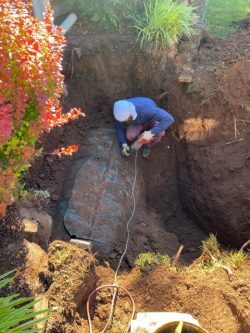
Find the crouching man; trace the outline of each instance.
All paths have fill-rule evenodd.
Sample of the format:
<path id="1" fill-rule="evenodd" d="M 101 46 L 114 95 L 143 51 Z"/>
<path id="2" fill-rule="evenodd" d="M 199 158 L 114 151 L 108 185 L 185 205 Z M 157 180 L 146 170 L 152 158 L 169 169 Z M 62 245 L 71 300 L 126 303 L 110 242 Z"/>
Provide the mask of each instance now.
<path id="1" fill-rule="evenodd" d="M 151 148 L 160 142 L 165 133 L 166 130 L 174 121 L 173 117 L 166 111 L 157 106 L 157 105 L 152 99 L 144 97 L 135 97 L 124 100 L 120 100 L 114 103 L 113 112 L 115 120 L 115 127 L 118 138 L 122 148 L 122 154 L 125 156 L 129 156 L 132 150 L 138 150 L 142 147 L 143 158 L 147 158 L 149 156 Z"/>

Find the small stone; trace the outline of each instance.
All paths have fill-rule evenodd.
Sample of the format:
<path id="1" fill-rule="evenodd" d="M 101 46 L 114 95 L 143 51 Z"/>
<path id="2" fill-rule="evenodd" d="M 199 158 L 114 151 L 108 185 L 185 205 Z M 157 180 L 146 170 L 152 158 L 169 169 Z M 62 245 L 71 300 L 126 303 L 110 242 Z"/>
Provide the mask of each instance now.
<path id="1" fill-rule="evenodd" d="M 24 226 L 24 232 L 31 233 L 36 233 L 38 230 L 38 223 L 36 221 L 27 219 L 23 219 L 22 221 Z"/>
<path id="2" fill-rule="evenodd" d="M 49 240 L 51 235 L 52 223 L 52 218 L 46 213 L 38 209 L 33 205 L 29 201 L 28 203 L 24 202 L 18 202 L 18 213 L 20 217 L 25 223 L 25 230 L 31 238 L 29 240 L 36 243 L 40 245 L 48 245 Z"/>
<path id="3" fill-rule="evenodd" d="M 178 80 L 180 81 L 178 82 L 185 83 L 191 83 L 192 81 L 192 75 L 188 73 L 181 73 L 179 76 Z"/>
<path id="4" fill-rule="evenodd" d="M 26 275 L 28 276 L 27 277 L 29 284 L 33 286 L 33 288 L 37 288 L 39 285 L 39 281 L 38 277 L 40 269 L 40 268 L 47 260 L 47 253 L 38 245 L 29 241 L 25 240 L 24 242 L 26 257 L 26 271 L 30 273 Z"/>
<path id="5" fill-rule="evenodd" d="M 105 261 L 103 263 L 104 268 L 105 267 L 110 268 L 110 266 L 109 262 Z"/>

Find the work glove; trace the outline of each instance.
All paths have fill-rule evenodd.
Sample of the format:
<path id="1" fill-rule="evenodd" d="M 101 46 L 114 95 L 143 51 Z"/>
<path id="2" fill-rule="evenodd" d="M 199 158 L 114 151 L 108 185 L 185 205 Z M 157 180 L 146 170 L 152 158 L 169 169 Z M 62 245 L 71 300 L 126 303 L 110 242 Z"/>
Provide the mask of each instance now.
<path id="1" fill-rule="evenodd" d="M 146 144 L 151 142 L 154 136 L 154 135 L 150 130 L 148 131 L 144 131 L 141 135 L 138 140 L 138 142 L 142 144 Z"/>
<path id="2" fill-rule="evenodd" d="M 130 156 L 130 149 L 128 145 L 129 144 L 124 143 L 123 145 L 122 143 L 122 155 L 125 156 Z"/>
<path id="3" fill-rule="evenodd" d="M 130 147 L 132 152 L 138 151 L 142 146 L 142 144 L 137 141 L 136 141 L 130 146 L 132 147 Z"/>

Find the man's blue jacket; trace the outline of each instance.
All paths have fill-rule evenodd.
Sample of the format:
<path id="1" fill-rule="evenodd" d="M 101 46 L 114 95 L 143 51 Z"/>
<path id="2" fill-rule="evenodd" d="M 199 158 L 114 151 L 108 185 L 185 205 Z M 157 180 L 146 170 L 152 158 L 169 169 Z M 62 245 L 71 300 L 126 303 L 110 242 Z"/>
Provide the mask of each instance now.
<path id="1" fill-rule="evenodd" d="M 159 122 L 156 126 L 151 129 L 152 134 L 157 134 L 167 129 L 174 121 L 173 117 L 169 113 L 163 109 L 159 108 L 155 102 L 152 99 L 144 97 L 135 97 L 126 100 L 133 103 L 136 109 L 137 115 L 136 119 L 130 124 L 134 125 L 143 124 L 151 120 L 155 120 Z M 115 119 L 115 127 L 118 138 L 121 145 L 127 142 L 125 135 L 125 130 L 128 125 L 125 123 L 119 122 Z"/>

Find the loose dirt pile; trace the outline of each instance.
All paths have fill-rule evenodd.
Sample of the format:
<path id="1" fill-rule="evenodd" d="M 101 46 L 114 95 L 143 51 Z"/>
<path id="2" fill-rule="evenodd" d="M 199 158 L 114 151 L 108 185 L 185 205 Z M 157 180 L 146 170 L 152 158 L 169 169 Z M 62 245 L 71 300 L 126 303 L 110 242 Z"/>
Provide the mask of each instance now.
<path id="1" fill-rule="evenodd" d="M 67 332 L 76 332 L 81 321 L 78 311 L 83 308 L 86 303 L 88 296 L 95 286 L 96 280 L 96 275 L 94 269 L 94 258 L 86 252 L 78 248 L 64 242 L 56 241 L 49 247 L 48 259 L 44 267 L 40 267 L 40 277 L 42 281 L 46 286 L 47 291 L 46 296 L 49 308 L 54 308 L 53 314 L 48 321 L 46 327 L 46 333 Z"/>
<path id="2" fill-rule="evenodd" d="M 127 288 L 134 297 L 137 312 L 171 311 L 184 312 L 189 313 L 199 320 L 200 324 L 211 333 L 227 333 L 231 332 L 240 333 L 247 333 L 250 329 L 250 305 L 249 262 L 234 273 L 230 281 L 228 275 L 223 269 L 217 270 L 212 273 L 207 273 L 191 268 L 178 274 L 170 271 L 168 268 L 163 266 L 151 268 L 147 273 L 141 273 L 137 268 L 127 274 L 122 275 L 120 279 L 121 285 Z M 110 304 L 112 297 L 112 293 L 108 290 L 100 293 L 96 307 L 93 323 L 95 327 L 95 332 L 101 332 L 107 322 L 109 314 Z M 124 332 L 131 310 L 129 301 L 122 292 L 118 297 L 117 306 L 114 318 L 114 328 L 109 332 Z M 113 273 L 110 269 L 102 267 L 97 267 L 97 274 L 99 277 L 99 284 L 103 284 L 112 283 Z M 84 331 L 88 331 L 87 324 Z"/>
<path id="3" fill-rule="evenodd" d="M 127 273 L 123 273 L 118 276 L 119 284 L 130 292 L 135 302 L 136 308 L 136 313 L 141 312 L 173 311 L 190 313 L 194 318 L 198 319 L 201 325 L 211 333 L 248 333 L 250 329 L 250 291 L 249 274 L 250 264 L 249 260 L 242 263 L 238 262 L 232 266 L 232 273 L 222 267 L 213 266 L 208 257 L 204 256 L 187 268 L 164 265 L 160 266 L 148 265 L 138 267 Z M 44 303 L 55 308 L 46 325 L 45 333 L 72 333 L 89 332 L 89 327 L 86 315 L 86 304 L 88 296 L 96 287 L 114 283 L 114 272 L 109 266 L 94 266 L 94 258 L 85 251 L 63 241 L 55 241 L 49 247 L 48 254 L 44 253 L 43 259 L 33 266 L 33 271 L 31 275 L 29 267 L 24 268 L 18 280 L 7 292 L 12 292 L 18 288 L 22 292 L 27 291 L 28 286 L 32 292 L 40 295 Z M 94 333 L 100 333 L 106 324 L 110 314 L 110 307 L 112 299 L 112 290 L 106 288 L 96 293 L 91 303 L 91 315 Z M 124 333 L 131 316 L 132 307 L 129 298 L 123 291 L 119 291 L 114 312 L 112 328 L 107 331 L 113 333 Z"/>

